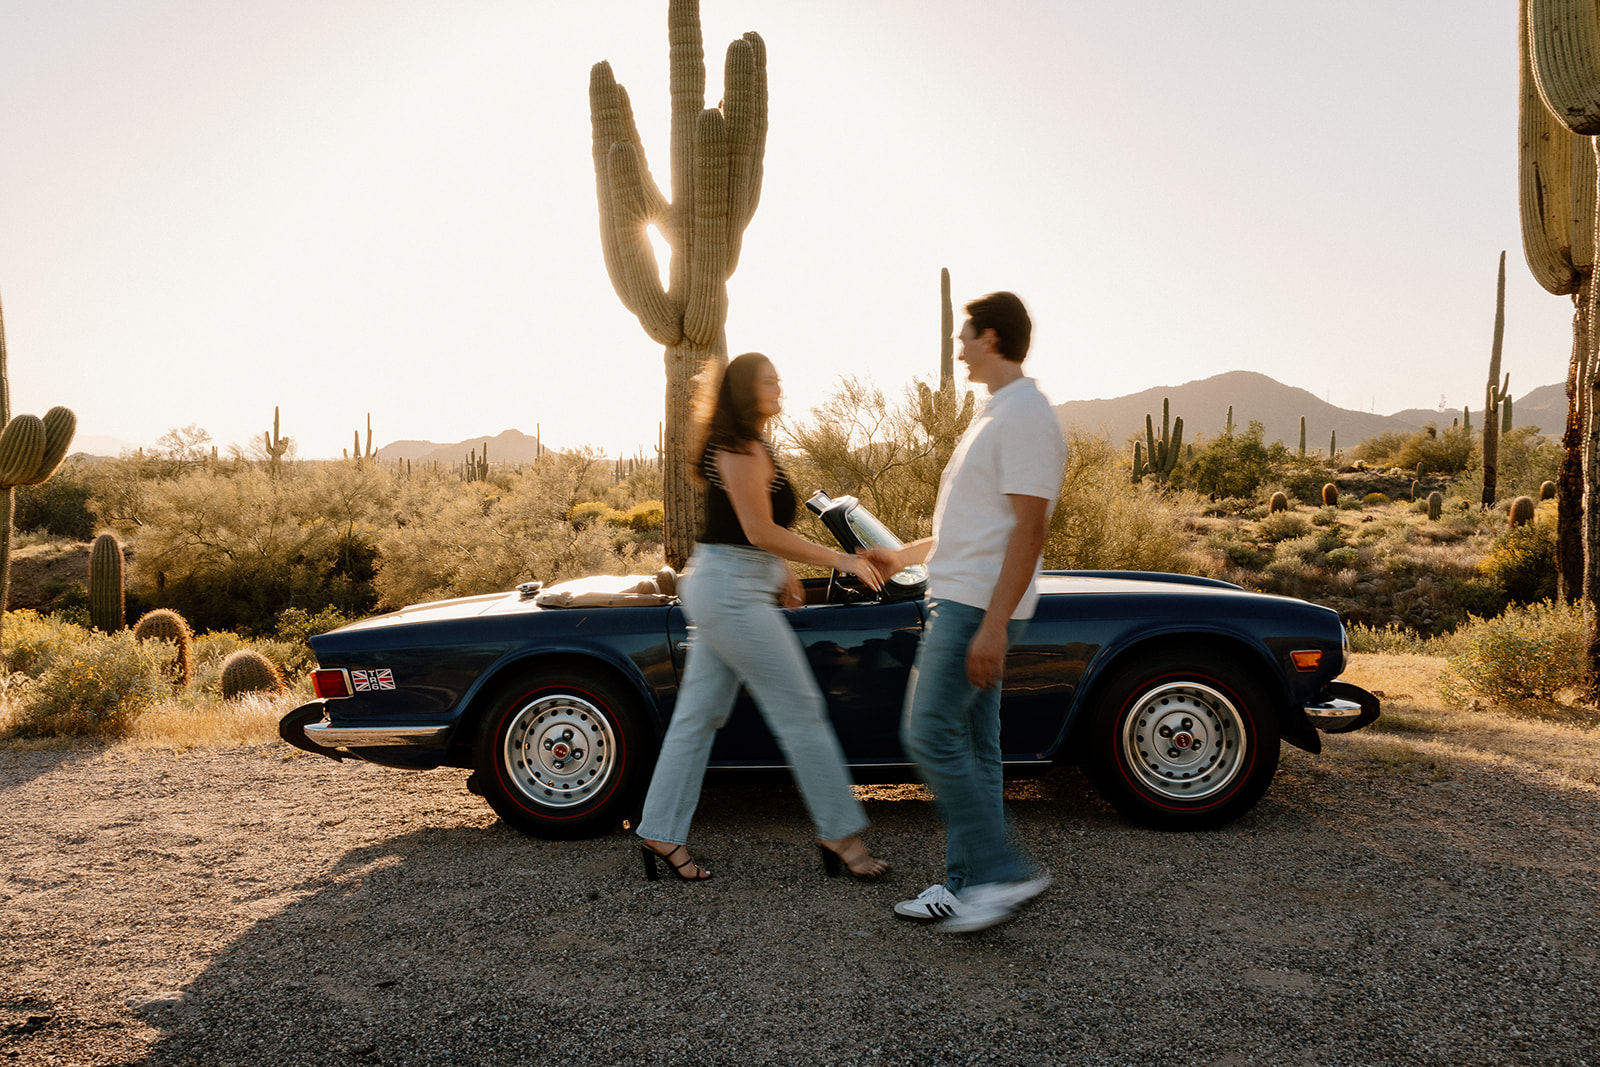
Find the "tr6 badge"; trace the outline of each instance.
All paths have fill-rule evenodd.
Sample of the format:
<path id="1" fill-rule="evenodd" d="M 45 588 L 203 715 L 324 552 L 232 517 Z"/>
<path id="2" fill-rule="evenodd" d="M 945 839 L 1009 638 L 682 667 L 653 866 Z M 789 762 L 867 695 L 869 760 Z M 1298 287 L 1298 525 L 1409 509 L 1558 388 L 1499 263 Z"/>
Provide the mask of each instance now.
<path id="1" fill-rule="evenodd" d="M 391 669 L 382 669 L 378 670 L 350 670 L 353 691 L 362 692 L 380 690 L 392 690 L 396 688 Z"/>

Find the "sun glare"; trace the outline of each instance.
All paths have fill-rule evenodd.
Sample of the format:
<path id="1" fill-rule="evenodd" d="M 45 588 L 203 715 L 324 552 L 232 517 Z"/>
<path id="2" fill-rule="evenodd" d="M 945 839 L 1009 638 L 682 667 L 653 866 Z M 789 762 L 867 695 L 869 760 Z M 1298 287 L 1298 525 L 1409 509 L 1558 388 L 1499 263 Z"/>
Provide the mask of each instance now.
<path id="1" fill-rule="evenodd" d="M 670 287 L 670 275 L 672 250 L 665 238 L 654 224 L 649 224 L 647 228 L 647 234 L 654 251 L 656 257 L 660 279 L 663 289 Z"/>

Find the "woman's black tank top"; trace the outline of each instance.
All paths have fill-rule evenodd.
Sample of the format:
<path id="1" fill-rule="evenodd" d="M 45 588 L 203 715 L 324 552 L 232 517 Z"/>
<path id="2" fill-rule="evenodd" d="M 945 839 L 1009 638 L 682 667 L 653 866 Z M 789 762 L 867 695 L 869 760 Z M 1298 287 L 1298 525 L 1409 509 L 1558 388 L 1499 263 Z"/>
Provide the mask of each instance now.
<path id="1" fill-rule="evenodd" d="M 702 458 L 702 471 L 708 484 L 706 522 L 700 539 L 701 543 L 751 546 L 729 499 L 715 461 L 718 448 L 714 445 L 707 445 Z M 772 517 L 777 525 L 788 528 L 794 520 L 797 508 L 797 498 L 785 472 L 770 445 L 762 442 L 772 459 L 776 473 L 769 486 Z"/>

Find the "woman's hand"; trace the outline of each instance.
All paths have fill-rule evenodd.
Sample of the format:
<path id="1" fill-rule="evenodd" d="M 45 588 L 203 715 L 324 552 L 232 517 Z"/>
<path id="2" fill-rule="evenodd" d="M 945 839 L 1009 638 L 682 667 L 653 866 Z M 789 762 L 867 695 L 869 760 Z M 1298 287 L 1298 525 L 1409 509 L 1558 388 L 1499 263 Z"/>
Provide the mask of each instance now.
<path id="1" fill-rule="evenodd" d="M 881 590 L 884 580 L 883 573 L 872 557 L 866 554 L 843 554 L 841 561 L 834 569 L 843 573 L 852 574 L 875 591 Z"/>
<path id="2" fill-rule="evenodd" d="M 796 609 L 804 605 L 805 601 L 802 583 L 792 568 L 785 564 L 786 575 L 783 588 L 780 595 L 780 602 L 785 609 Z"/>
<path id="3" fill-rule="evenodd" d="M 881 574 L 886 576 L 896 574 L 906 566 L 900 561 L 899 554 L 896 550 L 886 546 L 880 546 L 864 550 L 864 556 L 876 566 Z"/>

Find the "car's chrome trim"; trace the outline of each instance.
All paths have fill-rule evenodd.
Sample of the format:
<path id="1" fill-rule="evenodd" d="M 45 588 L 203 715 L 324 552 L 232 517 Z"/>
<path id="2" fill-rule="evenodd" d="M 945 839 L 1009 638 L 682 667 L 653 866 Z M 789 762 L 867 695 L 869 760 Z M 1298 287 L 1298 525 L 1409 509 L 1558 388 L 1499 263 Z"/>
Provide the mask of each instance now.
<path id="1" fill-rule="evenodd" d="M 1325 701 L 1306 705 L 1304 710 L 1312 725 L 1319 729 L 1335 728 L 1349 723 L 1362 714 L 1362 706 L 1356 702 L 1339 698 L 1332 698 Z"/>
<path id="2" fill-rule="evenodd" d="M 328 747 L 380 747 L 435 744 L 443 739 L 451 729 L 451 724 L 367 726 L 338 726 L 328 722 L 306 724 L 303 729 L 307 737 L 316 744 Z"/>

